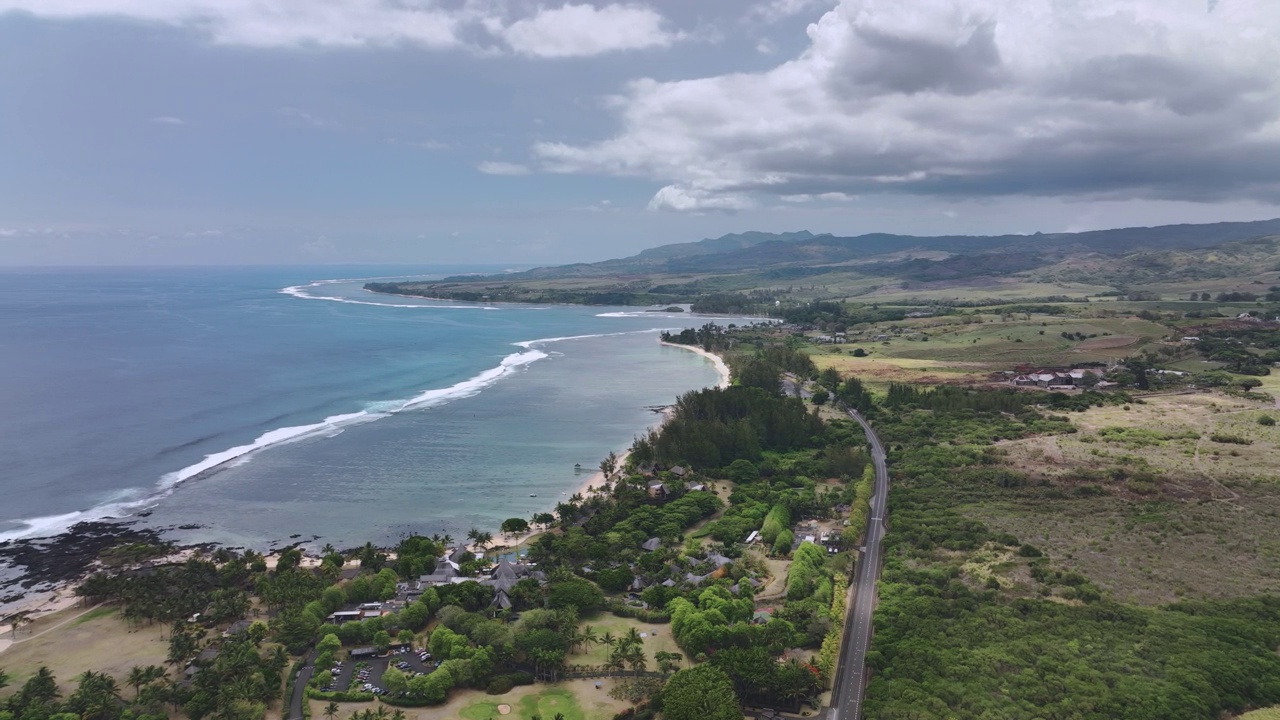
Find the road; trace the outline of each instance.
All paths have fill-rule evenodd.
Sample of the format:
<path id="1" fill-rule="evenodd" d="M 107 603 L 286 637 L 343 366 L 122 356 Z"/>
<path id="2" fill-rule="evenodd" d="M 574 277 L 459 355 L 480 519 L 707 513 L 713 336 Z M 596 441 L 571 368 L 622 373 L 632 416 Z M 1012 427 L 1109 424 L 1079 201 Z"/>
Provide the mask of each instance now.
<path id="1" fill-rule="evenodd" d="M 887 503 L 888 477 L 884 447 L 868 422 L 855 411 L 849 410 L 849 415 L 861 425 L 870 443 L 875 471 L 875 481 L 870 506 L 870 516 L 866 534 L 865 551 L 857 565 L 853 598 L 846 620 L 840 660 L 833 688 L 831 709 L 827 716 L 830 720 L 860 720 L 866 679 L 865 666 L 866 654 L 871 642 L 872 616 L 876 600 L 876 586 L 880 575 L 881 551 Z"/>
<path id="2" fill-rule="evenodd" d="M 306 688 L 314 671 L 314 662 L 317 656 L 316 651 L 310 651 L 306 664 L 299 671 L 294 687 L 292 696 L 289 700 L 289 720 L 303 720 L 303 706 Z"/>

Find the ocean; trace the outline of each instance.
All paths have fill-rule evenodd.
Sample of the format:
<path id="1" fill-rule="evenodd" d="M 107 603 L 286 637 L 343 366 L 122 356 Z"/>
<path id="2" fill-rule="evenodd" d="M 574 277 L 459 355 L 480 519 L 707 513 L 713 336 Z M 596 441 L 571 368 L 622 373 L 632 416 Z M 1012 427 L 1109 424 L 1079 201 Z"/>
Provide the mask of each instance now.
<path id="1" fill-rule="evenodd" d="M 55 535 L 81 520 L 131 516 L 181 542 L 210 542 L 265 550 L 295 541 L 344 547 L 392 542 L 407 533 L 464 535 L 471 526 L 495 531 L 502 519 L 546 511 L 575 491 L 608 452 L 622 449 L 660 418 L 652 408 L 671 403 L 682 392 L 715 385 L 720 378 L 705 357 L 658 344 L 657 331 L 706 323 L 706 318 L 628 308 L 468 304 L 375 295 L 361 289 L 365 279 L 441 274 L 486 268 L 298 268 L 3 269 L 0 279 L 0 540 Z"/>

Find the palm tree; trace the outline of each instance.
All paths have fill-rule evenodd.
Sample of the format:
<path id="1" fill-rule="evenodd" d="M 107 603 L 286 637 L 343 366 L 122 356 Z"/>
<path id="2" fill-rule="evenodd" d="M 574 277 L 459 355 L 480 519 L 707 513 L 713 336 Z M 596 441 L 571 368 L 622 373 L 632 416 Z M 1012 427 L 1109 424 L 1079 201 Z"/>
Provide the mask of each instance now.
<path id="1" fill-rule="evenodd" d="M 142 686 L 149 682 L 146 669 L 141 666 L 133 666 L 127 675 L 126 684 L 135 690 L 135 701 L 140 697 Z"/>
<path id="2" fill-rule="evenodd" d="M 391 720 L 406 720 L 406 714 L 402 709 L 397 709 L 392 712 L 390 716 Z"/>
<path id="3" fill-rule="evenodd" d="M 606 645 L 607 649 L 606 654 L 606 664 L 612 661 L 613 651 L 615 645 L 617 644 L 617 640 L 611 632 L 606 631 L 603 635 L 600 636 L 599 643 Z"/>
<path id="4" fill-rule="evenodd" d="M 600 639 L 591 626 L 587 625 L 583 629 L 580 636 L 581 641 L 585 644 L 595 645 L 599 643 Z"/>
<path id="5" fill-rule="evenodd" d="M 482 532 L 482 531 L 475 527 L 472 527 L 467 533 L 467 539 L 474 544 L 478 544 L 479 538 Z"/>
<path id="6" fill-rule="evenodd" d="M 324 716 L 329 720 L 333 720 L 340 711 L 339 705 L 335 702 L 331 701 L 326 706 L 323 712 Z"/>

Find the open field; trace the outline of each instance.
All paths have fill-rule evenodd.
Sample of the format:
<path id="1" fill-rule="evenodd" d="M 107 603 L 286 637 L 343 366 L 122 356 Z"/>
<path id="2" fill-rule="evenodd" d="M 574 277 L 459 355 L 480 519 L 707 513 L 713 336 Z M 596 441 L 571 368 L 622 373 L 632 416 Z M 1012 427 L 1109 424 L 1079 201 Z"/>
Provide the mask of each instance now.
<path id="1" fill-rule="evenodd" d="M 1273 708 L 1268 708 L 1252 711 L 1239 716 L 1237 720 L 1280 720 L 1280 706 Z"/>
<path id="2" fill-rule="evenodd" d="M 540 684 L 517 687 L 502 695 L 490 695 L 478 690 L 461 690 L 451 693 L 449 701 L 442 705 L 422 708 L 403 708 L 407 720 L 484 720 L 505 718 L 528 720 L 536 714 L 547 720 L 562 712 L 567 720 L 609 720 L 616 714 L 629 707 L 627 703 L 610 698 L 608 691 L 618 682 L 611 679 L 601 679 L 602 688 L 595 688 L 596 680 L 570 680 L 551 685 Z M 362 703 L 340 703 L 341 711 L 336 720 L 343 720 L 353 713 L 374 708 L 378 702 Z M 311 700 L 311 717 L 322 718 L 327 701 Z M 499 710 L 499 705 L 506 705 L 511 711 L 504 715 Z"/>
<path id="3" fill-rule="evenodd" d="M 584 628 L 590 626 L 597 636 L 602 636 L 607 632 L 618 638 L 624 636 L 633 628 L 644 635 L 643 646 L 651 671 L 658 666 L 654 660 L 654 654 L 659 651 L 672 652 L 681 652 L 672 637 L 669 624 L 646 623 L 636 619 L 621 618 L 608 613 L 600 613 L 596 616 L 583 620 L 580 627 Z M 567 662 L 571 665 L 603 666 L 607 659 L 607 648 L 604 644 L 587 645 L 582 648 L 583 652 L 568 655 Z"/>
<path id="4" fill-rule="evenodd" d="M 74 687 L 74 677 L 87 671 L 104 672 L 122 681 L 133 666 L 164 665 L 168 648 L 162 625 L 130 627 L 119 618 L 118 607 L 103 607 L 85 612 L 85 608 L 75 607 L 51 615 L 19 631 L 18 640 L 0 655 L 0 665 L 10 674 L 10 686 L 15 689 L 42 666 L 47 666 L 55 674 L 65 694 Z M 54 628 L 36 637 L 31 637 L 50 627 Z"/>
<path id="5" fill-rule="evenodd" d="M 852 345 L 840 346 L 818 346 L 808 351 L 819 371 L 833 366 L 844 376 L 853 375 L 873 386 L 897 382 L 940 384 L 985 382 L 990 369 L 985 363 L 967 362 L 941 362 L 898 357 L 879 357 L 873 348 L 871 356 L 860 358 L 849 355 Z M 842 353 L 834 353 L 834 348 L 844 347 Z"/>
<path id="6" fill-rule="evenodd" d="M 962 511 L 1043 550 L 1058 562 L 1074 566 L 1118 599 L 1151 604 L 1171 602 L 1181 598 L 1225 598 L 1280 591 L 1280 451 L 1280 429 L 1258 425 L 1258 416 L 1271 413 L 1257 404 L 1218 395 L 1198 394 L 1149 397 L 1143 404 L 1097 408 L 1071 416 L 1079 434 L 1029 438 L 999 444 L 1006 464 L 1045 484 L 1008 494 L 1007 499 L 965 505 Z M 1248 445 L 1212 441 L 1214 435 L 1249 440 Z"/>

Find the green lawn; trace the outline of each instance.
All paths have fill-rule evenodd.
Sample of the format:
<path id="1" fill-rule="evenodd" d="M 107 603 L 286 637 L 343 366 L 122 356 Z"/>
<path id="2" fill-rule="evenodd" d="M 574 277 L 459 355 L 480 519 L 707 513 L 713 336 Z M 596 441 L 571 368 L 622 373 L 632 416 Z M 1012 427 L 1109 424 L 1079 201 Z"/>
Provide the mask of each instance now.
<path id="1" fill-rule="evenodd" d="M 1257 710 L 1246 713 L 1238 718 L 1238 720 L 1280 720 L 1280 707 L 1275 707 Z"/>
<path id="2" fill-rule="evenodd" d="M 559 714 L 567 720 L 584 720 L 585 716 L 574 696 L 569 690 L 562 688 L 548 688 L 542 692 L 524 697 L 515 704 L 510 714 L 504 716 L 499 713 L 498 706 L 505 703 L 498 699 L 481 701 L 468 706 L 460 711 L 460 715 L 467 720 L 497 720 L 503 717 L 522 720 L 528 720 L 536 715 L 546 720 L 551 720 Z"/>
<path id="3" fill-rule="evenodd" d="M 120 608 L 112 606 L 113 607 L 101 607 L 90 611 L 81 616 L 74 621 L 73 625 L 79 625 L 103 617 L 110 615 L 117 612 Z"/>
<path id="4" fill-rule="evenodd" d="M 596 616 L 582 621 L 581 627 L 590 626 L 598 637 L 609 631 L 615 637 L 623 637 L 631 627 L 647 635 L 643 640 L 643 647 L 649 664 L 648 670 L 657 670 L 657 665 L 653 655 L 659 651 L 680 652 L 671 635 L 669 624 L 660 624 L 646 623 L 635 619 L 621 618 L 608 613 L 601 613 Z M 569 655 L 567 662 L 573 664 L 600 666 L 605 665 L 607 649 L 604 644 L 584 646 L 582 653 Z"/>

